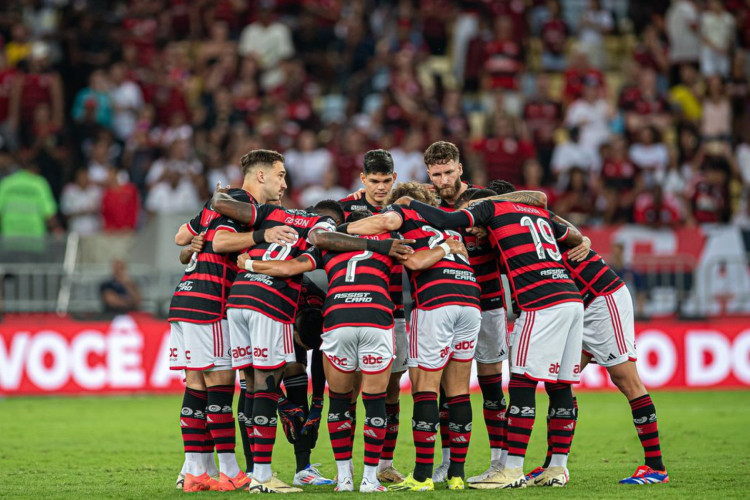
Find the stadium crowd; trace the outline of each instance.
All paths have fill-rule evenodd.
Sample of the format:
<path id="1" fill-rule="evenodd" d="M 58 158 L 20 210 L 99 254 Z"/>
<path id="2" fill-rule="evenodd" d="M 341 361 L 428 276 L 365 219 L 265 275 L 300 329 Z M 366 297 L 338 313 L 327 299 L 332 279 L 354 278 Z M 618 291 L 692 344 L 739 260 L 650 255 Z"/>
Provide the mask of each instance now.
<path id="1" fill-rule="evenodd" d="M 40 191 L 37 216 L 52 230 L 70 229 L 82 234 L 138 229 L 151 214 L 197 211 L 217 181 L 241 185 L 239 161 L 242 152 L 267 147 L 286 155 L 290 185 L 286 204 L 302 207 L 326 198 L 338 199 L 359 186 L 358 173 L 365 151 L 379 147 L 391 150 L 400 180 L 427 180 L 421 152 L 435 140 L 450 140 L 464 152 L 465 180 L 484 186 L 489 179 L 504 178 L 524 188 L 544 190 L 553 209 L 576 224 L 638 223 L 658 226 L 750 220 L 746 200 L 750 187 L 750 137 L 747 133 L 749 86 L 750 4 L 742 1 L 514 0 L 271 1 L 239 0 L 16 0 L 5 3 L 0 15 L 0 197 L 4 235 L 11 235 L 12 185 L 34 184 Z M 46 181 L 28 180 L 28 170 L 40 173 Z"/>

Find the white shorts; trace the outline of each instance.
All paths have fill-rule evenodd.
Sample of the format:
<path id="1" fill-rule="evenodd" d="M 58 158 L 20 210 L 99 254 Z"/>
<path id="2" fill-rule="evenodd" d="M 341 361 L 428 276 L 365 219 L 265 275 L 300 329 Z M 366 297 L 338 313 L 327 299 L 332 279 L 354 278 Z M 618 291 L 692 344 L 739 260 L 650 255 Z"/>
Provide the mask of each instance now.
<path id="1" fill-rule="evenodd" d="M 629 361 L 636 361 L 636 354 L 634 330 L 634 314 L 631 296 L 626 286 L 622 287 L 611 294 L 597 297 L 584 311 L 582 351 L 598 364 L 605 367 L 611 367 Z"/>
<path id="2" fill-rule="evenodd" d="M 293 334 L 293 325 L 282 323 L 254 310 L 242 308 L 227 308 L 230 334 L 232 367 L 236 369 L 251 367 L 266 369 L 274 369 L 282 367 L 287 363 L 296 361 Z"/>
<path id="3" fill-rule="evenodd" d="M 169 356 L 170 370 L 195 370 L 199 371 L 216 370 L 228 370 L 232 368 L 230 353 L 230 339 L 227 319 L 211 323 L 192 323 L 181 321 L 171 322 Z"/>
<path id="4" fill-rule="evenodd" d="M 510 359 L 511 373 L 525 375 L 534 380 L 554 382 L 578 383 L 580 376 L 580 356 L 582 341 L 583 319 L 583 306 L 581 302 L 566 302 L 551 307 L 534 311 L 522 311 L 516 320 L 511 338 Z"/>
<path id="5" fill-rule="evenodd" d="M 395 351 L 395 359 L 391 369 L 391 373 L 402 373 L 408 369 L 408 344 L 406 328 L 406 322 L 405 318 L 395 318 L 394 323 Z"/>
<path id="6" fill-rule="evenodd" d="M 506 313 L 504 308 L 481 312 L 481 323 L 476 346 L 475 359 L 478 363 L 487 364 L 491 364 L 501 362 L 508 358 L 508 333 L 507 328 Z"/>
<path id="7" fill-rule="evenodd" d="M 412 313 L 409 335 L 409 355 L 408 364 L 410 368 L 416 367 L 429 371 L 437 371 L 442 370 L 450 359 L 463 362 L 471 362 L 474 356 L 481 320 L 481 312 L 476 308 L 467 306 L 450 305 L 430 310 L 414 309 Z"/>
<path id="8" fill-rule="evenodd" d="M 359 369 L 365 374 L 376 374 L 387 370 L 391 365 L 395 357 L 394 352 L 394 332 L 392 328 L 382 329 L 371 327 L 363 327 L 347 326 L 333 329 L 323 333 L 322 342 L 320 349 L 332 365 L 340 371 L 350 373 Z"/>

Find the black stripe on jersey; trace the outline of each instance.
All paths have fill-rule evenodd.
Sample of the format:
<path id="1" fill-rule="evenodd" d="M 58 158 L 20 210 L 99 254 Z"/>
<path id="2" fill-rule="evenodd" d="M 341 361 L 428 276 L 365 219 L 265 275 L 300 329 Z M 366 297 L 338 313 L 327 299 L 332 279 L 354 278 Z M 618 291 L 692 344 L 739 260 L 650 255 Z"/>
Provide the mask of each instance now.
<path id="1" fill-rule="evenodd" d="M 345 213 L 345 217 L 349 217 L 352 212 L 359 210 L 368 210 L 374 214 L 379 214 L 385 209 L 382 207 L 374 206 L 368 202 L 364 194 L 363 194 L 361 198 L 357 200 L 350 196 L 340 200 L 339 201 Z"/>
<path id="2" fill-rule="evenodd" d="M 583 261 L 579 262 L 573 262 L 568 258 L 567 251 L 563 255 L 563 263 L 570 273 L 583 298 L 584 306 L 587 307 L 596 297 L 610 294 L 625 285 L 622 279 L 609 267 L 601 256 L 592 250 L 589 253 Z"/>

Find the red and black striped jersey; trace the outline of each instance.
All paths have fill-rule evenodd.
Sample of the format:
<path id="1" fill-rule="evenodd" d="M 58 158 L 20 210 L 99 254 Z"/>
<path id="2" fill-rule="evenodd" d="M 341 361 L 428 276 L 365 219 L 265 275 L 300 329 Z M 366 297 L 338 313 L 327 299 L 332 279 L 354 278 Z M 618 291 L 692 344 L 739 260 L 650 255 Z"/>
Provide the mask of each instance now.
<path id="1" fill-rule="evenodd" d="M 349 252 L 313 251 L 318 267 L 323 267 L 327 274 L 329 287 L 323 311 L 324 319 L 324 331 L 347 326 L 366 326 L 385 329 L 392 328 L 394 323 L 394 305 L 391 299 L 389 289 L 390 278 L 393 273 L 394 261 L 388 256 L 365 250 Z M 370 239 L 383 240 L 399 236 L 386 233 L 378 235 L 358 237 Z"/>
<path id="2" fill-rule="evenodd" d="M 475 274 L 468 262 L 460 255 L 451 254 L 444 257 L 430 268 L 422 271 L 407 271 L 409 276 L 414 307 L 423 310 L 428 310 L 447 305 L 460 305 L 480 308 L 480 288 L 476 281 Z M 459 233 L 452 231 L 440 231 L 431 226 L 415 210 L 397 205 L 390 205 L 386 211 L 396 213 L 401 218 L 402 224 L 399 231 L 404 238 L 417 241 L 412 246 L 415 251 L 433 249 L 451 236 L 461 237 Z"/>
<path id="3" fill-rule="evenodd" d="M 277 321 L 287 324 L 293 323 L 297 311 L 302 275 L 285 279 L 272 277 L 264 274 L 245 271 L 238 272 L 230 292 L 227 307 L 253 309 Z M 248 252 L 252 260 L 292 260 L 306 253 L 311 247 L 307 237 L 313 229 L 335 231 L 334 220 L 327 216 L 320 216 L 302 211 L 286 209 L 279 206 L 265 204 L 254 207 L 251 226 L 255 229 L 269 229 L 276 226 L 283 225 L 295 229 L 298 237 L 294 244 L 281 245 L 274 243 L 262 243 L 251 248 Z"/>
<path id="4" fill-rule="evenodd" d="M 502 308 L 504 304 L 504 295 L 500 273 L 498 256 L 494 247 L 489 239 L 480 239 L 463 229 L 460 232 L 469 255 L 469 262 L 474 271 L 477 281 L 480 286 L 480 303 L 482 312 Z M 440 209 L 449 212 L 455 211 L 452 206 L 441 202 Z M 477 187 L 468 183 L 469 189 Z"/>
<path id="5" fill-rule="evenodd" d="M 570 273 L 583 298 L 584 307 L 587 307 L 596 297 L 610 294 L 625 285 L 622 279 L 609 267 L 601 256 L 592 250 L 590 250 L 586 258 L 580 262 L 573 262 L 568 257 L 567 252 L 563 253 L 563 264 Z"/>
<path id="6" fill-rule="evenodd" d="M 499 250 L 507 269 L 513 297 L 521 310 L 536 310 L 545 308 L 564 302 L 581 302 L 581 295 L 565 269 L 557 242 L 566 238 L 569 228 L 552 220 L 549 212 L 543 209 L 507 201 L 485 201 L 462 210 L 472 219 L 472 225 L 486 226 Z"/>
<path id="7" fill-rule="evenodd" d="M 402 276 L 403 266 L 399 264 L 396 264 L 390 279 L 390 284 L 389 288 L 391 295 L 391 299 L 395 305 L 394 317 L 398 318 L 404 318 L 403 291 L 403 280 Z M 374 214 L 380 214 L 384 209 L 384 207 L 375 206 L 369 203 L 364 196 L 358 200 L 354 199 L 353 196 L 349 196 L 339 201 L 344 211 L 347 219 L 353 211 L 360 210 L 368 210 Z"/>
<path id="8" fill-rule="evenodd" d="M 201 212 L 186 224 L 190 232 L 195 235 L 205 232 L 203 249 L 198 253 L 194 253 L 172 298 L 168 317 L 169 321 L 183 321 L 193 323 L 212 323 L 226 317 L 225 307 L 230 288 L 238 270 L 236 263 L 236 254 L 222 254 L 213 252 L 213 240 L 217 231 L 225 230 L 233 232 L 247 231 L 246 227 L 241 225 L 211 209 L 209 200 L 204 206 Z M 256 203 L 248 193 L 241 189 L 231 189 L 227 193 L 236 200 L 248 203 Z"/>

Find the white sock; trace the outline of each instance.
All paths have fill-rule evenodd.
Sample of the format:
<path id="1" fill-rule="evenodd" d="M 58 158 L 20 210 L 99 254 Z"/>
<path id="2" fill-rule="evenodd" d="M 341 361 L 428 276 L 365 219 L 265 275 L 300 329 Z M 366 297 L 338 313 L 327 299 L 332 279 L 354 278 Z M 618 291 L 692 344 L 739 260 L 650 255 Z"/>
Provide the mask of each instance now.
<path id="1" fill-rule="evenodd" d="M 185 459 L 184 470 L 186 474 L 190 474 L 194 476 L 199 476 L 205 473 L 206 471 L 205 465 L 201 453 L 195 453 L 191 452 L 189 453 L 185 453 Z"/>
<path id="2" fill-rule="evenodd" d="M 503 449 L 501 454 L 500 463 L 500 468 L 504 468 L 505 467 L 508 455 L 508 451 L 507 449 Z"/>
<path id="3" fill-rule="evenodd" d="M 187 461 L 184 461 L 180 473 L 184 475 L 186 472 L 187 465 Z"/>
<path id="4" fill-rule="evenodd" d="M 500 462 L 502 457 L 502 452 L 503 450 L 499 448 L 491 448 L 491 463 L 493 463 Z"/>
<path id="5" fill-rule="evenodd" d="M 450 448 L 442 448 L 442 464 L 449 464 L 450 462 Z"/>
<path id="6" fill-rule="evenodd" d="M 219 472 L 216 465 L 214 458 L 214 454 L 213 450 L 209 453 L 200 453 L 204 464 L 205 470 L 210 476 L 216 476 Z"/>
<path id="7" fill-rule="evenodd" d="M 234 452 L 230 453 L 218 453 L 219 465 L 219 470 L 230 478 L 234 478 L 240 471 L 239 467 L 237 463 L 236 456 Z"/>
<path id="8" fill-rule="evenodd" d="M 549 467 L 566 467 L 568 459 L 568 454 L 553 454 L 549 463 Z"/>
<path id="9" fill-rule="evenodd" d="M 523 469 L 524 463 L 524 457 L 512 456 L 508 455 L 505 464 L 505 469 Z"/>
<path id="10" fill-rule="evenodd" d="M 254 478 L 259 482 L 263 483 L 268 481 L 272 478 L 271 464 L 262 463 L 262 464 L 255 463 L 254 465 L 253 474 Z"/>
<path id="11" fill-rule="evenodd" d="M 377 466 L 364 465 L 363 479 L 365 479 L 371 483 L 377 482 L 377 470 L 378 470 Z"/>
<path id="12" fill-rule="evenodd" d="M 353 464 L 351 460 L 342 460 L 340 461 L 336 461 L 338 477 L 338 482 L 341 482 L 347 478 L 352 479 L 352 466 Z"/>
<path id="13" fill-rule="evenodd" d="M 379 462 L 378 468 L 377 468 L 379 472 L 384 470 L 390 467 L 392 467 L 394 461 L 390 460 L 380 459 Z"/>

